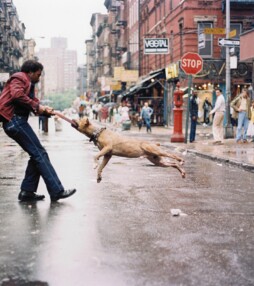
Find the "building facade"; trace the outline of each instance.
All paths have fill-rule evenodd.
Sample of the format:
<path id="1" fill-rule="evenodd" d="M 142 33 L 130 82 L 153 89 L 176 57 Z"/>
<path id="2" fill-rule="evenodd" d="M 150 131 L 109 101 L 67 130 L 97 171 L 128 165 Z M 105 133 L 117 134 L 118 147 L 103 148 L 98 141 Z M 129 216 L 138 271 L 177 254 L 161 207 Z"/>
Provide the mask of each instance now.
<path id="1" fill-rule="evenodd" d="M 51 39 L 51 44 L 50 48 L 46 48 L 40 49 L 36 55 L 44 66 L 45 78 L 44 87 L 45 89 L 45 93 L 65 92 L 63 91 L 73 90 L 77 88 L 77 76 L 78 78 L 77 69 L 77 51 L 67 50 L 67 39 L 62 37 L 55 37 Z"/>
<path id="2" fill-rule="evenodd" d="M 4 82 L 8 79 L 9 75 L 19 70 L 22 62 L 23 48 L 23 42 L 25 30 L 24 24 L 20 22 L 16 8 L 12 0 L 0 0 L 0 90 L 2 89 Z"/>
<path id="3" fill-rule="evenodd" d="M 113 68 L 132 69 L 139 69 L 139 79 L 134 86 L 130 86 L 121 79 L 120 91 L 124 99 L 133 101 L 137 104 L 142 105 L 144 101 L 149 101 L 150 105 L 155 109 L 154 124 L 170 124 L 170 113 L 172 109 L 173 97 L 176 82 L 180 81 L 181 87 L 185 89 L 188 85 L 187 76 L 181 69 L 180 64 L 182 56 L 188 52 L 198 53 L 203 59 L 203 69 L 193 80 L 193 89 L 197 90 L 200 101 L 200 109 L 202 113 L 202 103 L 206 97 L 214 103 L 214 87 L 218 86 L 225 92 L 226 69 L 225 64 L 226 56 L 225 47 L 219 43 L 225 38 L 226 18 L 225 9 L 226 1 L 190 0 L 131 0 L 125 1 L 105 0 L 104 4 L 108 11 L 108 18 L 106 26 L 111 33 L 100 42 L 101 46 L 109 45 L 110 52 L 107 61 L 102 57 L 100 61 L 101 65 L 111 65 L 111 74 L 114 79 Z M 254 1 L 230 0 L 230 33 L 232 38 L 236 40 L 240 38 L 240 35 L 254 27 Z M 251 87 L 253 63 L 239 60 L 239 46 L 235 46 L 231 51 L 232 55 L 236 59 L 236 65 L 231 67 L 231 94 L 232 98 L 241 91 L 243 86 Z M 160 43 L 166 46 L 163 52 L 158 52 Z"/>

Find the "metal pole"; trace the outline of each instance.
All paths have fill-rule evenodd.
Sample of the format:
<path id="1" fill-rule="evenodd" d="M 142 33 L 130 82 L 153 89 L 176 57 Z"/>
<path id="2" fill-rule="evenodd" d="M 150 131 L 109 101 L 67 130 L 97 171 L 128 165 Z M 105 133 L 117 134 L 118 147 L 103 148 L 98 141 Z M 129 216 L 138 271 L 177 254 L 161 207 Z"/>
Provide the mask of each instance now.
<path id="1" fill-rule="evenodd" d="M 230 56 L 229 51 L 230 47 L 226 46 L 226 117 L 225 134 L 225 138 L 233 138 L 233 128 L 231 122 L 230 113 L 230 109 L 231 89 L 231 84 L 230 65 Z M 229 38 L 230 30 L 230 0 L 226 0 L 226 36 L 227 40 Z"/>
<path id="2" fill-rule="evenodd" d="M 188 96 L 187 101 L 186 118 L 185 134 L 185 138 L 184 143 L 187 143 L 188 139 L 188 130 L 189 120 L 189 116 L 190 100 L 191 93 L 192 81 L 192 75 L 188 75 Z"/>
<path id="3" fill-rule="evenodd" d="M 138 0 L 138 75 L 140 78 L 141 74 L 141 2 L 142 1 Z"/>

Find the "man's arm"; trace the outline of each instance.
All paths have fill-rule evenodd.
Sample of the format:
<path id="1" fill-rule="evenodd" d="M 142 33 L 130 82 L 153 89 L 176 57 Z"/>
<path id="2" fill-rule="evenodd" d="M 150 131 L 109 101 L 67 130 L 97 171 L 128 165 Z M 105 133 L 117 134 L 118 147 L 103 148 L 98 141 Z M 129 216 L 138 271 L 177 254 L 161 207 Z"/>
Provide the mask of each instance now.
<path id="1" fill-rule="evenodd" d="M 239 111 L 239 107 L 238 109 L 237 105 L 240 98 L 240 96 L 236 97 L 231 103 L 230 105 L 237 113 Z"/>
<path id="2" fill-rule="evenodd" d="M 16 78 L 14 78 L 10 83 L 10 94 L 14 102 L 17 102 L 22 105 L 28 108 L 34 112 L 36 113 L 38 111 L 39 105 L 39 99 L 35 97 L 36 98 L 31 99 L 27 94 L 29 89 L 29 86 L 26 86 L 26 83 L 20 79 Z"/>
<path id="3" fill-rule="evenodd" d="M 212 114 L 216 112 L 220 107 L 222 103 L 222 98 L 221 97 L 217 97 L 216 104 L 215 102 L 215 107 L 211 110 L 209 114 L 211 115 Z"/>

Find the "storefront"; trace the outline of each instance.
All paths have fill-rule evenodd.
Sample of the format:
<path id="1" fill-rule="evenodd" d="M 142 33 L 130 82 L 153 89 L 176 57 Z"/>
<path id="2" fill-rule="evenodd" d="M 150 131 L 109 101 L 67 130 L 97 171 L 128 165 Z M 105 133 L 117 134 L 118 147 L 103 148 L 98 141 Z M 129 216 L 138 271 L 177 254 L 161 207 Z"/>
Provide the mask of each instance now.
<path id="1" fill-rule="evenodd" d="M 126 101 L 131 108 L 131 114 L 140 114 L 142 108 L 145 102 L 148 102 L 149 106 L 153 109 L 153 114 L 151 118 L 151 124 L 154 125 L 160 126 L 164 125 L 164 93 L 165 73 L 165 69 L 161 69 L 161 70 L 150 73 L 147 77 L 143 79 L 134 86 L 129 89 L 126 93 L 122 95 L 121 101 Z"/>

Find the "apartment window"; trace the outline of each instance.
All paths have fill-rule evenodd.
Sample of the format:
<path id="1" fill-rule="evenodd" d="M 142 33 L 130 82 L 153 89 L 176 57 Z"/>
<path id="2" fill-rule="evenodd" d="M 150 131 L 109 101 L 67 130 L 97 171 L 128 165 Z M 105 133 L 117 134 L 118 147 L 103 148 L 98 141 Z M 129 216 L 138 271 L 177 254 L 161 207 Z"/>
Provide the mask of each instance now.
<path id="1" fill-rule="evenodd" d="M 213 23 L 205 22 L 199 22 L 198 25 L 198 51 L 200 55 L 204 58 L 212 58 L 213 50 L 213 39 L 212 34 L 204 34 L 204 29 L 207 28 L 211 28 L 213 27 Z"/>

